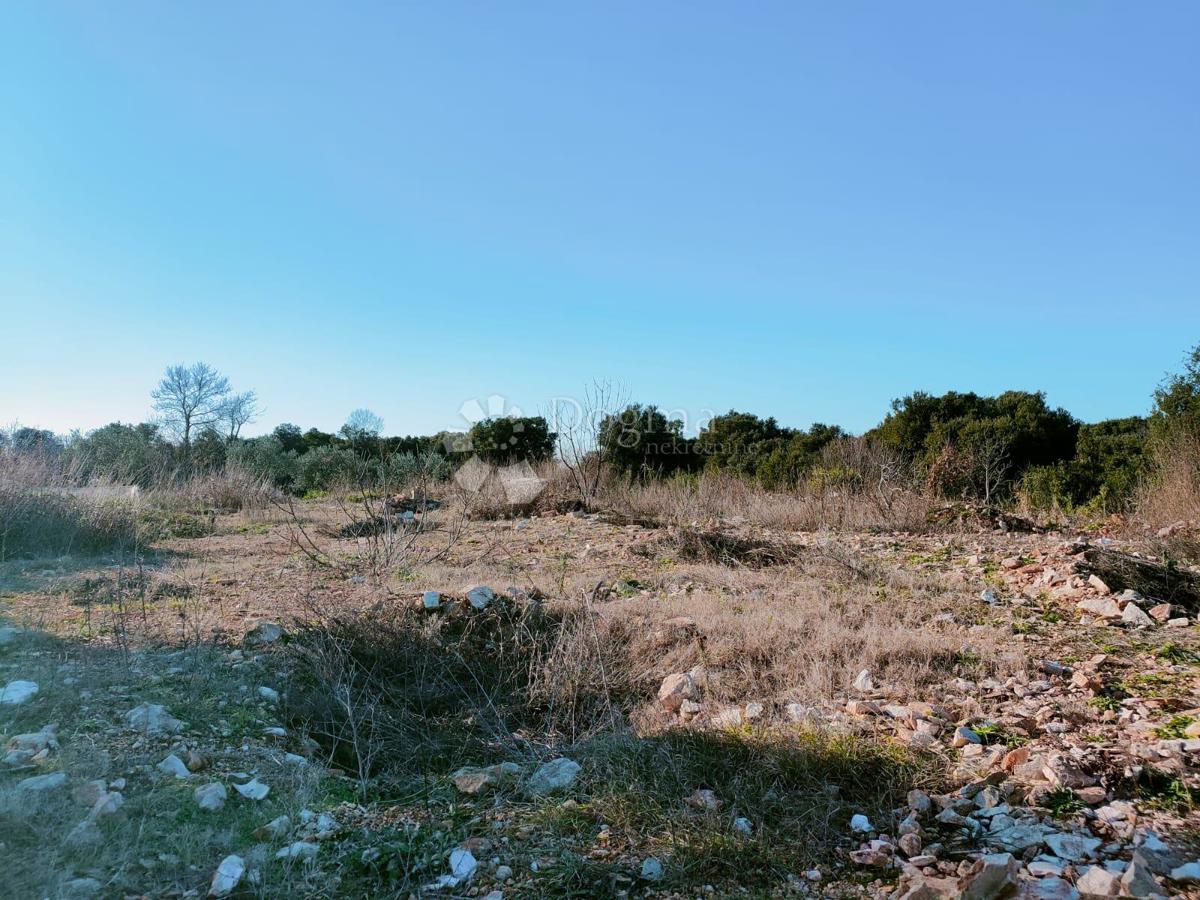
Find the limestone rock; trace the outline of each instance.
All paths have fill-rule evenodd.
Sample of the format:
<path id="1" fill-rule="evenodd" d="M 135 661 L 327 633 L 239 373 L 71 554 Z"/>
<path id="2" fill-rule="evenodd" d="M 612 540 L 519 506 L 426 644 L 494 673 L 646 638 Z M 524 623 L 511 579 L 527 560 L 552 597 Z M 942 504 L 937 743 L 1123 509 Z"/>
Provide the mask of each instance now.
<path id="1" fill-rule="evenodd" d="M 125 714 L 125 720 L 128 727 L 133 730 L 142 732 L 148 735 L 155 735 L 169 733 L 179 733 L 183 728 L 183 723 L 169 714 L 162 704 L 142 703 Z"/>
<path id="2" fill-rule="evenodd" d="M 1093 865 L 1077 879 L 1076 887 L 1083 894 L 1103 897 L 1118 896 L 1120 889 L 1120 875 L 1111 871 L 1100 865 Z"/>
<path id="3" fill-rule="evenodd" d="M 237 888 L 245 874 L 246 868 L 243 858 L 236 855 L 228 855 L 220 862 L 211 882 L 209 893 L 210 897 L 224 897 L 229 895 Z"/>
<path id="4" fill-rule="evenodd" d="M 1139 898 L 1144 898 L 1161 892 L 1161 888 L 1147 862 L 1139 853 L 1135 852 L 1120 881 L 1122 896 Z"/>
<path id="5" fill-rule="evenodd" d="M 468 591 L 467 596 L 467 601 L 474 609 L 482 611 L 488 607 L 495 599 L 495 593 L 489 586 L 477 586 Z"/>
<path id="6" fill-rule="evenodd" d="M 976 861 L 969 872 L 959 881 L 962 900 L 992 900 L 1003 897 L 1013 892 L 1017 886 L 1020 864 L 1010 853 L 985 855 Z"/>
<path id="7" fill-rule="evenodd" d="M 257 801 L 265 798 L 269 793 L 270 789 L 268 785 L 259 781 L 256 777 L 244 784 L 233 784 L 234 788 L 239 794 L 248 799 Z"/>
<path id="8" fill-rule="evenodd" d="M 184 762 L 176 754 L 170 754 L 157 765 L 157 769 L 164 774 L 171 775 L 177 778 L 187 778 L 191 777 L 191 773 Z"/>
<path id="9" fill-rule="evenodd" d="M 677 673 L 669 675 L 662 681 L 658 693 L 658 703 L 665 709 L 673 712 L 679 710 L 684 700 L 695 701 L 699 699 L 699 691 L 695 681 L 689 673 Z"/>
<path id="10" fill-rule="evenodd" d="M 487 767 L 463 767 L 452 773 L 451 778 L 458 790 L 464 794 L 473 795 L 481 794 L 515 782 L 522 770 L 518 764 L 510 762 L 504 762 Z"/>
<path id="11" fill-rule="evenodd" d="M 316 843 L 307 841 L 296 841 L 282 848 L 275 854 L 276 858 L 283 859 L 310 859 L 316 856 L 320 849 L 320 845 Z"/>
<path id="12" fill-rule="evenodd" d="M 15 680 L 7 683 L 0 691 L 0 705 L 20 705 L 26 702 L 38 693 L 39 688 L 36 682 L 24 680 Z"/>
<path id="13" fill-rule="evenodd" d="M 261 622 L 245 634 L 244 641 L 245 645 L 250 647 L 261 646 L 275 643 L 281 640 L 283 636 L 283 627 L 276 622 Z"/>
<path id="14" fill-rule="evenodd" d="M 1072 862 L 1076 862 L 1093 857 L 1102 842 L 1099 838 L 1090 837 L 1071 833 L 1054 833 L 1045 836 L 1045 843 L 1052 853 L 1060 859 Z"/>
<path id="15" fill-rule="evenodd" d="M 525 787 L 528 792 L 536 796 L 546 795 L 564 791 L 572 785 L 581 769 L 581 765 L 563 756 L 545 763 L 538 767 L 532 775 L 527 780 Z"/>
<path id="16" fill-rule="evenodd" d="M 218 811 L 224 807 L 227 797 L 227 792 L 223 784 L 219 782 L 212 782 L 196 788 L 194 792 L 194 798 L 200 809 L 207 811 Z"/>
<path id="17" fill-rule="evenodd" d="M 1121 616 L 1123 622 L 1132 627 L 1151 627 L 1155 625 L 1155 620 L 1149 615 L 1139 606 L 1135 603 L 1128 603 L 1124 609 Z"/>
<path id="18" fill-rule="evenodd" d="M 17 792 L 27 792 L 40 793 L 54 790 L 64 787 L 67 783 L 67 775 L 62 772 L 55 772 L 26 778 L 16 784 Z"/>

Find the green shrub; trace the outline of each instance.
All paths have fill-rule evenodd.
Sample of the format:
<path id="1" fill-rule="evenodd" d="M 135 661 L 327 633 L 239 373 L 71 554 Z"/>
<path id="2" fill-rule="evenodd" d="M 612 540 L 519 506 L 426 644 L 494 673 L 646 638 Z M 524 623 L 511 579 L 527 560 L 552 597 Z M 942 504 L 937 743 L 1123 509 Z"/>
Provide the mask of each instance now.
<path id="1" fill-rule="evenodd" d="M 611 467 L 622 473 L 639 477 L 652 476 L 669 476 L 698 469 L 702 458 L 696 454 L 695 441 L 683 438 L 683 421 L 668 418 L 654 405 L 631 404 L 621 411 L 604 417 L 600 423 L 598 437 L 601 448 Z"/>
<path id="2" fill-rule="evenodd" d="M 1079 424 L 1066 410 L 1049 408 L 1043 393 L 1009 391 L 994 397 L 952 391 L 938 397 L 920 391 L 893 402 L 892 412 L 868 435 L 914 462 L 925 473 L 927 486 L 938 494 L 992 497 L 1011 480 L 1019 481 L 1028 469 L 1070 460 L 1074 456 Z"/>
<path id="3" fill-rule="evenodd" d="M 70 470 L 75 477 L 83 481 L 103 481 L 148 487 L 161 480 L 175 468 L 175 449 L 161 436 L 158 425 L 143 423 L 135 426 L 114 422 L 72 440 L 67 449 Z"/>
<path id="4" fill-rule="evenodd" d="M 476 423 L 470 430 L 468 437 L 472 452 L 490 462 L 503 465 L 518 461 L 539 462 L 549 459 L 553 453 L 557 436 L 549 430 L 549 425 L 543 416 L 531 417 L 495 417 Z"/>
<path id="5" fill-rule="evenodd" d="M 253 439 L 236 441 L 228 448 L 227 465 L 245 472 L 284 490 L 292 488 L 297 478 L 299 469 L 296 450 L 288 449 L 277 433 Z"/>
<path id="6" fill-rule="evenodd" d="M 330 490 L 334 485 L 349 484 L 357 485 L 364 479 L 365 467 L 358 455 L 348 448 L 328 445 L 311 449 L 296 460 L 296 475 L 292 490 L 302 495 Z"/>
<path id="7" fill-rule="evenodd" d="M 378 466 L 378 482 L 383 489 L 397 491 L 415 485 L 425 485 L 446 480 L 450 473 L 450 463 L 445 457 L 438 453 L 430 451 L 422 454 L 404 452 L 394 454 L 381 461 Z"/>

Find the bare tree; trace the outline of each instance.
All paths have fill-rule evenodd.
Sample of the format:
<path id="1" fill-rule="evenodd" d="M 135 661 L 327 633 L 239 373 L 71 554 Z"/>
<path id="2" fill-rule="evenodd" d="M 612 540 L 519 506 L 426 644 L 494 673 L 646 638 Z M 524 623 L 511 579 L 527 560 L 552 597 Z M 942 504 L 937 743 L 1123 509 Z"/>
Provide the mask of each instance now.
<path id="1" fill-rule="evenodd" d="M 990 430 L 977 444 L 973 450 L 972 461 L 978 489 L 982 491 L 984 503 L 990 505 L 993 497 L 1006 479 L 1011 467 L 1010 442 L 1003 434 Z"/>
<path id="2" fill-rule="evenodd" d="M 371 410 L 364 408 L 357 408 L 350 413 L 340 431 L 344 438 L 352 442 L 360 441 L 364 439 L 376 437 L 381 433 L 384 426 L 384 420 Z"/>
<path id="3" fill-rule="evenodd" d="M 252 390 L 241 393 L 228 395 L 221 408 L 220 414 L 228 439 L 232 440 L 240 436 L 240 431 L 245 425 L 253 423 L 262 412 L 256 393 Z"/>
<path id="4" fill-rule="evenodd" d="M 151 394 L 154 401 L 154 409 L 161 415 L 165 426 L 181 439 L 184 469 L 190 467 L 191 439 L 194 431 L 213 425 L 221 420 L 223 408 L 230 390 L 228 379 L 204 362 L 198 362 L 189 366 L 181 364 L 168 367 L 163 378 Z"/>
<path id="5" fill-rule="evenodd" d="M 560 459 L 570 475 L 580 502 L 586 509 L 594 505 L 608 461 L 608 451 L 599 439 L 602 422 L 624 405 L 623 391 L 610 383 L 597 381 L 585 389 L 583 398 L 557 398 L 549 418 L 558 437 Z"/>

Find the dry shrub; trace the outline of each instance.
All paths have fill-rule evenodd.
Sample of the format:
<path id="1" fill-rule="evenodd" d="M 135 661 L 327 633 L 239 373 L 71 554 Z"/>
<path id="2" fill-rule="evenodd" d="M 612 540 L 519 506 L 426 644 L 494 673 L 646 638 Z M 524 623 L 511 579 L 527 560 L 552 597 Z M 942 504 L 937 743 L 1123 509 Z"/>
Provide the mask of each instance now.
<path id="1" fill-rule="evenodd" d="M 231 465 L 218 472 L 208 473 L 193 479 L 186 484 L 184 493 L 198 502 L 221 512 L 235 512 L 243 510 L 261 510 L 267 508 L 276 490 L 267 480 Z"/>
<path id="2" fill-rule="evenodd" d="M 458 600 L 436 614 L 408 606 L 333 614 L 319 612 L 298 634 L 288 649 L 295 669 L 289 697 L 289 716 L 301 723 L 328 748 L 332 759 L 361 776 L 442 773 L 465 762 L 492 762 L 498 752 L 527 754 L 536 745 L 576 739 L 620 719 L 622 667 L 616 649 L 628 643 L 600 630 L 595 617 L 584 608 L 548 611 L 538 602 L 499 597 L 481 612 Z"/>
<path id="3" fill-rule="evenodd" d="M 1136 500 L 1136 517 L 1155 530 L 1181 525 L 1164 539 L 1165 549 L 1176 557 L 1200 560 L 1200 447 L 1200 434 L 1180 429 L 1156 444 L 1151 454 L 1148 477 L 1144 480 Z"/>
<path id="4" fill-rule="evenodd" d="M 869 488 L 813 481 L 791 492 L 769 491 L 754 483 L 730 475 L 705 473 L 695 478 L 681 478 L 656 481 L 611 483 L 603 496 L 606 507 L 633 520 L 682 525 L 707 522 L 742 521 L 756 525 L 787 530 L 891 530 L 927 532 L 930 501 L 918 493 L 897 485 L 873 485 Z"/>
<path id="5" fill-rule="evenodd" d="M 94 497 L 74 493 L 62 483 L 55 468 L 39 455 L 0 453 L 0 560 L 16 557 L 129 552 L 140 544 L 141 535 L 135 506 L 130 500 L 110 497 Z"/>
<path id="6" fill-rule="evenodd" d="M 141 544 L 141 534 L 135 508 L 129 502 L 118 500 L 93 501 L 56 492 L 50 489 L 18 490 L 0 486 L 0 560 L 16 557 L 54 556 L 70 554 L 86 555 L 134 552 Z"/>
<path id="7" fill-rule="evenodd" d="M 467 510 L 471 519 L 492 520 L 531 516 L 544 512 L 567 512 L 582 507 L 570 471 L 559 462 L 550 461 L 527 467 L 522 463 L 506 467 L 471 461 L 466 466 L 481 466 L 476 473 L 463 477 L 464 473 L 458 474 L 443 486 L 448 500 Z M 506 478 L 516 478 L 506 484 Z"/>
<path id="8" fill-rule="evenodd" d="M 692 527 L 680 527 L 672 530 L 670 541 L 678 558 L 689 561 L 714 563 L 726 565 L 740 565 L 755 568 L 784 564 L 798 560 L 801 554 L 801 548 L 781 542 L 758 538 L 748 538 L 713 530 L 708 530 Z"/>
<path id="9" fill-rule="evenodd" d="M 957 674 L 973 678 L 984 672 L 1014 671 L 1021 659 L 1001 655 L 998 635 L 968 627 L 975 617 L 975 599 L 901 569 L 883 571 L 833 548 L 809 556 L 804 574 L 789 566 L 758 570 L 706 567 L 702 574 L 709 583 L 693 591 L 663 598 L 649 616 L 640 599 L 618 600 L 607 605 L 605 616 L 629 621 L 638 638 L 627 652 L 642 681 L 654 689 L 667 674 L 704 668 L 703 699 L 710 713 L 723 704 L 741 704 L 753 700 L 780 707 L 791 701 L 810 702 L 845 696 L 857 672 L 869 668 L 879 683 L 895 687 L 904 696 L 936 700 L 934 686 Z M 653 726 L 653 714 L 639 724 Z"/>

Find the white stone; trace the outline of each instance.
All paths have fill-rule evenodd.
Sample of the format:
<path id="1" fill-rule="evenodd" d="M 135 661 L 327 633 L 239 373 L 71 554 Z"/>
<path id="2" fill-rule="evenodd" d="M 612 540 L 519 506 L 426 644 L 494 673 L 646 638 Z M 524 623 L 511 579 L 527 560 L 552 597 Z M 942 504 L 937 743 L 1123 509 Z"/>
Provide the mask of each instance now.
<path id="1" fill-rule="evenodd" d="M 971 744 L 982 744 L 982 739 L 979 734 L 966 726 L 956 728 L 952 741 L 952 745 L 956 748 L 961 748 Z"/>
<path id="2" fill-rule="evenodd" d="M 529 793 L 536 795 L 543 795 L 555 793 L 567 789 L 575 780 L 581 768 L 579 764 L 565 757 L 561 757 L 543 764 L 530 776 L 526 783 L 526 788 Z"/>
<path id="3" fill-rule="evenodd" d="M 246 871 L 245 863 L 242 857 L 235 855 L 229 855 L 222 860 L 213 876 L 209 892 L 209 897 L 225 897 L 232 893 L 239 885 Z"/>
<path id="4" fill-rule="evenodd" d="M 23 792 L 43 792 L 57 789 L 67 785 L 67 775 L 61 771 L 27 778 L 17 783 L 16 790 Z"/>
<path id="5" fill-rule="evenodd" d="M 207 811 L 217 811 L 224 807 L 227 797 L 227 793 L 224 785 L 218 782 L 212 782 L 196 788 L 194 792 L 194 798 L 200 809 Z"/>
<path id="6" fill-rule="evenodd" d="M 1172 869 L 1170 873 L 1170 878 L 1175 881 L 1183 883 L 1200 883 L 1200 860 L 1195 860 Z"/>
<path id="7" fill-rule="evenodd" d="M 252 800 L 262 800 L 267 796 L 270 790 L 269 786 L 261 782 L 256 778 L 254 778 L 245 784 L 234 784 L 234 789 L 245 798 Z"/>
<path id="8" fill-rule="evenodd" d="M 258 689 L 258 695 L 269 703 L 276 704 L 280 701 L 280 694 L 275 690 L 267 686 L 260 686 Z"/>
<path id="9" fill-rule="evenodd" d="M 657 697 L 660 706 L 669 711 L 674 711 L 679 709 L 685 700 L 696 701 L 699 697 L 699 691 L 695 681 L 691 675 L 686 673 L 675 673 L 665 677 L 660 685 Z"/>
<path id="10" fill-rule="evenodd" d="M 467 596 L 467 600 L 470 605 L 477 610 L 485 610 L 495 598 L 495 593 L 489 586 L 477 586 L 468 591 Z"/>
<path id="11" fill-rule="evenodd" d="M 0 705 L 21 705 L 37 694 L 39 689 L 36 682 L 21 680 L 15 680 L 7 683 L 5 687 L 0 690 Z"/>
<path id="12" fill-rule="evenodd" d="M 641 868 L 641 877 L 646 880 L 651 881 L 658 881 L 662 879 L 664 872 L 663 864 L 657 859 L 653 857 L 648 857 L 643 862 Z"/>
<path id="13" fill-rule="evenodd" d="M 114 814 L 124 803 L 123 795 L 118 791 L 111 791 L 104 794 L 98 798 L 92 808 L 92 816 L 97 817 Z"/>
<path id="14" fill-rule="evenodd" d="M 151 735 L 165 733 L 176 733 L 182 730 L 183 723 L 169 714 L 161 704 L 142 703 L 125 714 L 125 721 L 129 728 Z"/>
<path id="15" fill-rule="evenodd" d="M 1077 604 L 1077 608 L 1099 618 L 1108 619 L 1119 619 L 1122 614 L 1121 608 L 1118 602 L 1110 596 L 1087 598 Z"/>
<path id="16" fill-rule="evenodd" d="M 278 623 L 270 622 L 262 622 L 257 625 L 245 635 L 245 643 L 250 646 L 275 643 L 283 637 L 283 629 Z"/>
<path id="17" fill-rule="evenodd" d="M 276 854 L 276 858 L 283 859 L 310 859 L 316 856 L 320 848 L 319 844 L 306 841 L 296 841 L 279 850 Z"/>
<path id="18" fill-rule="evenodd" d="M 255 831 L 256 837 L 264 837 L 274 839 L 284 836 L 290 831 L 292 823 L 290 817 L 286 815 L 280 815 Z"/>
<path id="19" fill-rule="evenodd" d="M 874 827 L 867 816 L 863 814 L 854 814 L 851 819 L 850 824 L 851 831 L 855 833 L 865 834 L 874 831 Z"/>
<path id="20" fill-rule="evenodd" d="M 1030 874 L 1036 877 L 1044 877 L 1048 876 L 1061 877 L 1065 871 L 1065 867 L 1062 860 L 1055 861 L 1048 859 L 1039 858 L 1033 860 L 1028 863 L 1027 868 Z"/>
<path id="21" fill-rule="evenodd" d="M 1121 617 L 1123 622 L 1134 627 L 1151 627 L 1155 625 L 1155 621 L 1140 607 L 1134 603 L 1128 603 L 1124 609 Z"/>
<path id="22" fill-rule="evenodd" d="M 425 888 L 432 890 L 456 886 L 460 883 L 469 879 L 475 873 L 479 863 L 470 851 L 462 848 L 457 848 L 450 853 L 449 863 L 451 870 L 450 874 L 441 876 Z"/>
<path id="23" fill-rule="evenodd" d="M 440 592 L 430 590 L 423 593 L 422 601 L 423 608 L 427 610 L 436 610 L 440 609 L 442 604 Z"/>
<path id="24" fill-rule="evenodd" d="M 1118 895 L 1120 890 L 1120 875 L 1110 871 L 1100 865 L 1093 865 L 1076 880 L 1076 887 L 1081 893 L 1103 897 Z"/>
<path id="25" fill-rule="evenodd" d="M 1098 838 L 1068 833 L 1054 833 L 1045 836 L 1045 843 L 1053 854 L 1060 859 L 1075 862 L 1094 856 L 1102 841 Z"/>
<path id="26" fill-rule="evenodd" d="M 961 893 L 962 900 L 991 900 L 1005 896 L 1013 891 L 1017 886 L 1020 863 L 1009 853 L 986 855 L 977 860 L 965 880 Z"/>
<path id="27" fill-rule="evenodd" d="M 853 682 L 854 689 L 863 693 L 869 693 L 875 690 L 875 685 L 873 679 L 869 670 L 863 669 L 856 677 Z"/>
<path id="28" fill-rule="evenodd" d="M 1061 877 L 1049 876 L 1036 879 L 1031 882 L 1024 882 L 1018 896 L 1027 900 L 1079 900 L 1080 894 L 1070 883 Z"/>
<path id="29" fill-rule="evenodd" d="M 170 754 L 157 765 L 158 770 L 168 775 L 172 775 L 177 778 L 185 779 L 191 777 L 192 773 L 188 770 L 186 765 L 179 757 L 174 754 Z"/>

